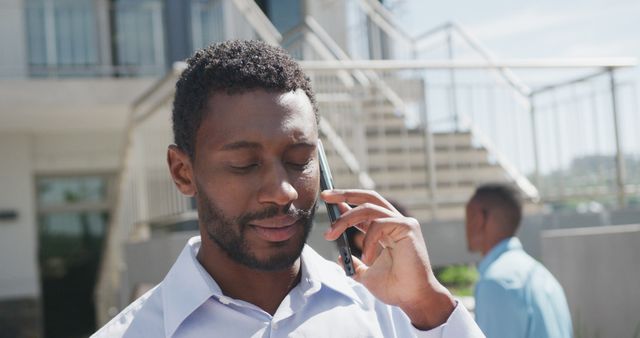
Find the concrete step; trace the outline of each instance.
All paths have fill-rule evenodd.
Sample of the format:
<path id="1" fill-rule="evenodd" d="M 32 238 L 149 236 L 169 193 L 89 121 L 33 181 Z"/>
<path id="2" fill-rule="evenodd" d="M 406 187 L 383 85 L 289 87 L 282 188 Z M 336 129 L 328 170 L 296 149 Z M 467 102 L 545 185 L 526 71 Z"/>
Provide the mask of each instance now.
<path id="1" fill-rule="evenodd" d="M 506 176 L 506 172 L 499 166 L 481 166 L 477 167 L 459 168 L 437 171 L 436 181 L 441 182 L 445 182 L 450 181 L 455 182 L 460 181 L 483 182 L 495 181 L 502 182 L 508 180 L 508 176 Z"/>
<path id="2" fill-rule="evenodd" d="M 509 180 L 503 169 L 497 166 L 484 166 L 482 167 L 459 168 L 447 170 L 438 170 L 436 173 L 436 182 L 439 183 L 459 182 L 460 181 L 464 182 L 468 181 L 474 184 L 477 182 L 502 181 Z M 424 170 L 383 170 L 370 172 L 370 175 L 379 186 L 396 185 L 401 184 L 410 186 L 428 181 L 428 171 Z"/>
<path id="3" fill-rule="evenodd" d="M 396 166 L 400 168 L 409 166 L 413 167 L 418 166 L 423 166 L 427 169 L 427 158 L 425 153 L 403 149 L 391 149 L 387 152 L 369 152 L 367 162 L 369 170 L 375 171 L 375 168 L 390 166 Z M 435 152 L 434 158 L 436 169 L 471 167 L 480 167 L 488 165 L 488 156 L 485 149 L 466 149 L 458 152 Z"/>
<path id="4" fill-rule="evenodd" d="M 479 148 L 467 148 L 455 150 L 437 148 L 434 153 L 434 157 L 436 164 L 452 164 L 461 163 L 459 164 L 487 163 L 488 153 L 485 149 Z M 369 147 L 369 162 L 373 163 L 371 159 L 377 156 L 386 156 L 386 154 L 405 154 L 408 156 L 426 158 L 426 155 L 423 147 L 408 145 L 406 146 L 399 140 L 391 143 L 386 147 L 381 147 L 376 144 Z"/>
<path id="5" fill-rule="evenodd" d="M 377 129 L 372 127 L 368 129 L 368 136 L 375 136 L 368 141 L 369 146 L 379 147 L 388 144 L 394 144 L 398 142 L 407 142 L 412 146 L 423 146 L 424 142 L 424 132 L 421 130 L 401 130 L 397 127 L 389 128 L 382 128 Z M 435 133 L 432 138 L 435 147 L 454 146 L 452 147 L 463 146 L 467 147 L 474 146 L 471 135 L 467 133 L 453 133 L 449 134 Z M 407 135 L 408 139 L 399 139 L 395 137 L 397 135 Z M 386 138 L 380 138 L 381 135 L 386 135 Z"/>

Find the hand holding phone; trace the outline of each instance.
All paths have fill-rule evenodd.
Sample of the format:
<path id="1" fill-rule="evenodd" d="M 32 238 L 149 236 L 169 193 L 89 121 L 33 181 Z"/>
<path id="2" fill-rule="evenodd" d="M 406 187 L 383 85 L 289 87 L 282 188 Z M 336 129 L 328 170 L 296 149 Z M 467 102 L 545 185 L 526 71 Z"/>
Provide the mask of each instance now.
<path id="1" fill-rule="evenodd" d="M 321 191 L 328 190 L 334 189 L 331 173 L 321 141 L 318 139 L 318 150 L 320 169 L 320 183 Z M 346 275 L 351 276 L 355 274 L 351 253 L 346 232 L 343 232 L 336 240 L 337 245 L 346 274 Z M 331 224 L 332 224 L 339 218 L 341 214 L 336 204 L 325 203 Z"/>

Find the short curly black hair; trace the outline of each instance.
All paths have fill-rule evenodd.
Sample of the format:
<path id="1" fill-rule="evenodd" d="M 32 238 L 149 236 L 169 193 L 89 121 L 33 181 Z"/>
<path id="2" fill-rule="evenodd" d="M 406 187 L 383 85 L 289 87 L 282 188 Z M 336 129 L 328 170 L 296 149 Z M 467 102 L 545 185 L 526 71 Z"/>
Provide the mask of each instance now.
<path id="1" fill-rule="evenodd" d="M 196 51 L 194 55 L 186 61 L 187 67 L 182 73 L 176 84 L 172 118 L 173 122 L 174 142 L 182 150 L 186 152 L 191 159 L 195 159 L 195 140 L 203 115 L 203 111 L 209 96 L 218 91 L 225 92 L 230 95 L 243 93 L 251 90 L 262 89 L 272 92 L 288 92 L 300 89 L 308 96 L 318 121 L 318 110 L 314 93 L 311 88 L 310 80 L 303 72 L 300 66 L 282 48 L 269 45 L 261 41 L 253 40 L 233 40 L 211 45 L 203 49 Z"/>

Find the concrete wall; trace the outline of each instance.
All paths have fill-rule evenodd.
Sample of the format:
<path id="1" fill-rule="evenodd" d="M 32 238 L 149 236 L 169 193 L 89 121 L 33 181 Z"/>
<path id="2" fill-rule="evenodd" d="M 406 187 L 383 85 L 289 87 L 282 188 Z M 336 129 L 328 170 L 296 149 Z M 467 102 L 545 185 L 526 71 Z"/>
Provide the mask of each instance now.
<path id="1" fill-rule="evenodd" d="M 56 132 L 38 133 L 32 137 L 33 151 L 33 164 L 34 172 L 38 174 L 57 173 L 68 173 L 115 172 L 119 166 L 125 141 L 124 132 L 116 131 L 79 131 L 77 132 Z"/>
<path id="2" fill-rule="evenodd" d="M 147 241 L 135 243 L 124 243 L 126 267 L 123 276 L 123 280 L 121 294 L 121 304 L 125 305 L 131 302 L 134 289 L 138 286 L 144 284 L 150 284 L 154 285 L 162 281 L 186 244 L 188 239 L 199 234 L 197 231 L 186 231 L 168 234 L 167 236 L 155 237 Z M 154 264 L 148 264 L 151 260 Z"/>
<path id="3" fill-rule="evenodd" d="M 23 8 L 23 0 L 2 0 L 0 3 L 0 44 L 3 48 L 0 48 L 0 78 L 16 78 L 25 77 L 27 73 L 27 56 L 26 35 L 26 25 L 24 21 Z"/>
<path id="4" fill-rule="evenodd" d="M 621 225 L 590 228 L 581 228 L 557 230 L 547 230 L 542 233 L 542 261 L 556 277 L 564 287 L 572 314 L 575 337 L 637 337 L 640 331 L 640 225 Z"/>
<path id="5" fill-rule="evenodd" d="M 540 259 L 542 251 L 541 242 L 541 233 L 546 230 L 591 227 L 598 227 L 608 225 L 620 225 L 631 224 L 640 222 L 640 209 L 625 209 L 621 210 L 606 211 L 595 213 L 584 213 L 566 212 L 551 214 L 545 214 L 527 215 L 523 220 L 518 233 L 518 236 L 521 240 L 526 251 L 534 257 Z"/>
<path id="6" fill-rule="evenodd" d="M 23 298 L 37 298 L 39 294 L 39 287 L 37 261 L 37 227 L 34 185 L 32 174 L 33 166 L 33 155 L 32 140 L 28 135 L 3 132 L 0 136 L 0 209 L 17 211 L 18 215 L 17 219 L 10 221 L 0 221 L 0 299 Z"/>

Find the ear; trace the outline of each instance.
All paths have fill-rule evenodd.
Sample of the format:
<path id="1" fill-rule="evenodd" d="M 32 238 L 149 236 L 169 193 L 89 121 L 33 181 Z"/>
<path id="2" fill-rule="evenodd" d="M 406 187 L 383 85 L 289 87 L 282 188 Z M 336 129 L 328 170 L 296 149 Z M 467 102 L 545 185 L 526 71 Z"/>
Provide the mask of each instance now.
<path id="1" fill-rule="evenodd" d="M 479 207 L 478 210 L 478 223 L 477 221 L 478 230 L 482 233 L 484 233 L 486 229 L 489 222 L 489 214 L 488 210 Z"/>
<path id="2" fill-rule="evenodd" d="M 196 189 L 193 172 L 193 166 L 189 156 L 174 144 L 173 144 L 168 147 L 167 160 L 171 176 L 176 186 L 181 193 L 187 196 L 194 196 L 196 192 Z"/>

